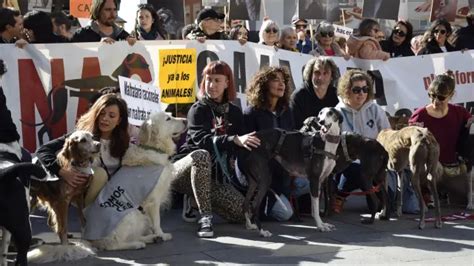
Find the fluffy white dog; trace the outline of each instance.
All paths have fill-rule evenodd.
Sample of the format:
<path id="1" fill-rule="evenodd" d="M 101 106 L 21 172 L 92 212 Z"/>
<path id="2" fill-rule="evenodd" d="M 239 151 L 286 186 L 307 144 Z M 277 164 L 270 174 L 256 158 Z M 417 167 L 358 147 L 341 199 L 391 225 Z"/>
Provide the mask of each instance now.
<path id="1" fill-rule="evenodd" d="M 126 215 L 110 235 L 103 239 L 91 241 L 92 245 L 102 250 L 112 250 L 135 249 L 145 248 L 146 244 L 154 242 L 158 238 L 162 238 L 164 241 L 172 239 L 172 234 L 162 232 L 160 221 L 160 208 L 168 203 L 169 197 L 170 186 L 175 177 L 173 165 L 169 160 L 169 156 L 174 154 L 176 148 L 172 138 L 178 136 L 186 130 L 186 119 L 175 118 L 168 114 L 163 112 L 159 112 L 151 115 L 149 119 L 143 123 L 140 129 L 139 137 L 140 145 L 131 145 L 124 157 L 122 164 L 125 166 L 132 166 L 158 164 L 164 166 L 162 173 L 155 187 L 141 205 L 145 213 L 135 210 Z"/>

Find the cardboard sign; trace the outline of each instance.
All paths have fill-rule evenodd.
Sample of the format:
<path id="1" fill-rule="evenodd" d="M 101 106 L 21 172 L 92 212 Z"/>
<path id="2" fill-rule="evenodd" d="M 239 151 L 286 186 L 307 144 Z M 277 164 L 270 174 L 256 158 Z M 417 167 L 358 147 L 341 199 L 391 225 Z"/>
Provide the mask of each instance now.
<path id="1" fill-rule="evenodd" d="M 144 83 L 134 79 L 126 78 L 128 77 L 119 76 L 119 82 L 121 97 L 127 102 L 128 112 L 128 119 L 129 123 L 136 126 L 140 126 L 148 118 L 151 113 L 156 112 L 161 110 L 160 105 L 160 94 L 159 89 L 154 86 L 150 84 Z"/>
<path id="2" fill-rule="evenodd" d="M 196 81 L 196 49 L 164 49 L 159 51 L 159 84 L 162 94 L 162 102 L 167 103 L 191 103 L 195 101 L 194 85 Z"/>
<path id="3" fill-rule="evenodd" d="M 90 18 L 92 0 L 70 0 L 70 14 L 75 17 L 80 18 Z"/>

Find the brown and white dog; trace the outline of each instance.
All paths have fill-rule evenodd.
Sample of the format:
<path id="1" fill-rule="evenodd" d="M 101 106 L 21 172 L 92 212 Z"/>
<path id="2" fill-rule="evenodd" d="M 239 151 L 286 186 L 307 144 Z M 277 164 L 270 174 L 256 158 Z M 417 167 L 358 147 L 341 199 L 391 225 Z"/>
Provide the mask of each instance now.
<path id="1" fill-rule="evenodd" d="M 440 205 L 437 189 L 437 181 L 440 177 L 443 170 L 439 160 L 440 147 L 437 141 L 428 129 L 415 126 L 411 126 L 396 130 L 386 129 L 379 133 L 377 139 L 384 147 L 389 155 L 388 168 L 398 173 L 398 185 L 402 187 L 401 171 L 409 166 L 412 173 L 411 181 L 419 201 L 420 209 L 420 214 L 419 229 L 425 228 L 425 213 L 427 209 L 422 196 L 421 190 L 421 186 L 428 183 L 434 198 L 436 217 L 435 228 L 442 228 Z M 402 189 L 397 196 L 397 215 L 401 216 L 402 210 Z"/>
<path id="2" fill-rule="evenodd" d="M 62 179 L 58 179 L 54 181 L 43 182 L 32 180 L 31 187 L 31 195 L 33 199 L 37 199 L 39 203 L 47 208 L 49 216 L 48 223 L 58 235 L 63 246 L 68 244 L 67 236 L 68 230 L 68 210 L 71 203 L 74 202 L 78 208 L 82 227 L 85 223 L 85 219 L 82 211 L 84 207 L 84 195 L 87 189 L 87 184 L 81 187 L 72 187 Z M 57 156 L 58 163 L 62 168 L 71 169 L 75 169 L 90 176 L 93 174 L 92 167 L 92 163 L 100 151 L 100 142 L 93 140 L 93 136 L 90 132 L 84 131 L 76 131 L 68 136 L 62 149 Z"/>

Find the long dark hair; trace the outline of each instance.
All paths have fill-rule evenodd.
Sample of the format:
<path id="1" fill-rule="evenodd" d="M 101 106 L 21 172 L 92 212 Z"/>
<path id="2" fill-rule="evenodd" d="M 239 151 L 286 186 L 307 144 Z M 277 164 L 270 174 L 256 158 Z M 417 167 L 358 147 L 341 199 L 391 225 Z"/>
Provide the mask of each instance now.
<path id="1" fill-rule="evenodd" d="M 407 21 L 401 20 L 397 22 L 395 27 L 399 26 L 397 25 L 402 25 L 406 27 L 407 28 L 407 32 L 405 38 L 405 39 L 401 44 L 400 46 L 411 46 L 411 40 L 413 37 L 413 27 L 411 23 Z M 389 39 L 388 40 L 389 42 L 393 43 L 392 38 L 394 34 L 393 30 L 392 32 Z"/>
<path id="2" fill-rule="evenodd" d="M 128 131 L 128 110 L 126 102 L 115 94 L 107 94 L 100 97 L 85 114 L 81 116 L 76 124 L 77 129 L 91 132 L 96 138 L 100 138 L 99 121 L 99 117 L 103 109 L 113 105 L 117 105 L 120 117 L 120 123 L 113 129 L 110 144 L 110 154 L 116 158 L 122 158 L 129 146 L 130 138 Z"/>
<path id="3" fill-rule="evenodd" d="M 53 27 L 52 22 L 50 16 L 46 12 L 40 11 L 30 11 L 25 15 L 24 20 L 24 28 L 33 31 L 34 37 L 34 43 L 55 43 L 54 38 Z"/>
<path id="4" fill-rule="evenodd" d="M 151 26 L 151 31 L 155 31 L 156 32 L 164 39 L 166 39 L 167 35 L 165 30 L 163 26 L 163 22 L 159 16 L 158 16 L 157 12 L 151 4 L 139 4 L 136 12 L 135 25 L 135 32 L 139 32 L 140 27 L 139 20 L 139 12 L 143 10 L 146 10 L 150 12 L 153 20 L 153 22 Z"/>
<path id="5" fill-rule="evenodd" d="M 430 27 L 427 31 L 424 38 L 423 39 L 423 47 L 426 47 L 426 44 L 434 40 L 435 40 L 434 31 L 437 27 L 441 25 L 445 27 L 447 32 L 446 35 L 446 42 L 449 43 L 448 40 L 450 36 L 452 33 L 452 29 L 451 25 L 448 20 L 447 20 L 443 18 L 441 19 L 434 20 Z"/>

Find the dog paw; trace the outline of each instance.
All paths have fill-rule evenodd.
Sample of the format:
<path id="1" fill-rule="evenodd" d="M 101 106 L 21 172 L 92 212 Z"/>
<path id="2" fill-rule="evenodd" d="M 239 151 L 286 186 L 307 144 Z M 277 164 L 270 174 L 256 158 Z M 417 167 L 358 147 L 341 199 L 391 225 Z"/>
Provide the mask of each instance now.
<path id="1" fill-rule="evenodd" d="M 272 233 L 271 232 L 266 230 L 260 229 L 260 233 L 259 231 L 260 236 L 265 237 L 271 237 L 272 235 Z"/>
<path id="2" fill-rule="evenodd" d="M 362 218 L 361 221 L 362 224 L 373 224 L 375 220 L 374 218 Z"/>
<path id="3" fill-rule="evenodd" d="M 168 241 L 172 239 L 172 234 L 168 233 L 163 233 L 163 234 L 159 236 L 164 241 Z"/>
<path id="4" fill-rule="evenodd" d="M 322 223 L 321 226 L 317 226 L 319 231 L 322 232 L 329 232 L 334 230 L 337 228 L 333 225 L 328 223 Z"/>
<path id="5" fill-rule="evenodd" d="M 442 228 L 442 223 L 443 225 L 442 221 L 436 221 L 435 224 L 435 228 L 440 229 Z"/>
<path id="6" fill-rule="evenodd" d="M 420 221 L 418 228 L 421 230 L 423 230 L 425 226 L 425 222 L 424 221 Z"/>
<path id="7" fill-rule="evenodd" d="M 133 248 L 138 250 L 139 249 L 145 249 L 146 245 L 146 243 L 144 242 L 136 242 L 135 244 L 134 242 Z"/>
<path id="8" fill-rule="evenodd" d="M 249 230 L 257 230 L 258 228 L 256 224 L 248 223 L 246 223 L 246 229 Z"/>

